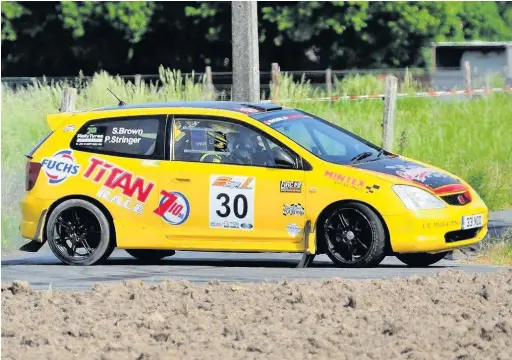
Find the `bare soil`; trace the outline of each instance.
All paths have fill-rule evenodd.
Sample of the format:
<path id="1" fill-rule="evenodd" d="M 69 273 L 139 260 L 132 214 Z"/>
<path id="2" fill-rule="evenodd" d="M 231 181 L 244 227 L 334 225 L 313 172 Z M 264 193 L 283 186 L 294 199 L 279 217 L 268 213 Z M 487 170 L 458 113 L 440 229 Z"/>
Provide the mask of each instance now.
<path id="1" fill-rule="evenodd" d="M 235 285 L 216 282 L 200 285 L 176 281 L 153 283 L 131 281 L 116 285 L 97 285 L 89 292 L 35 291 L 25 282 L 2 284 L 2 358 L 7 359 L 232 359 L 357 359 L 464 360 L 481 359 L 512 360 L 512 268 L 498 273 L 474 275 L 453 271 L 444 271 L 435 276 L 363 281 L 337 279 L 309 282 L 289 282 Z"/>

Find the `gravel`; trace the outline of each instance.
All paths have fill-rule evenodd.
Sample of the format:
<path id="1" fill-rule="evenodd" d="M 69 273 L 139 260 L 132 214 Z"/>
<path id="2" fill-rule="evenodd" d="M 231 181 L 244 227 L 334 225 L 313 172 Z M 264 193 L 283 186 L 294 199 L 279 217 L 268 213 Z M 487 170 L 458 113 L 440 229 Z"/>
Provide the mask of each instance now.
<path id="1" fill-rule="evenodd" d="M 2 283 L 2 359 L 217 359 L 227 360 L 234 359 L 355 359 L 464 360 L 481 359 L 512 360 L 512 268 L 495 273 L 474 275 L 448 269 L 432 276 L 363 281 L 336 279 L 316 281 L 282 281 L 278 283 L 232 284 L 213 282 L 198 286 L 184 281 L 168 281 L 153 283 L 130 281 L 114 285 L 98 284 L 88 292 L 34 291 L 28 283 L 21 281 Z"/>

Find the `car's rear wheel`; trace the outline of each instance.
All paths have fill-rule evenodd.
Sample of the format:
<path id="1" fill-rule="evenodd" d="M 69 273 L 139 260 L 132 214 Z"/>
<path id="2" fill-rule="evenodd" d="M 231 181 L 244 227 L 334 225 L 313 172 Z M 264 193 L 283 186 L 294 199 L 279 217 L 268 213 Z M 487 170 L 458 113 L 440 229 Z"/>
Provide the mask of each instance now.
<path id="1" fill-rule="evenodd" d="M 126 252 L 132 256 L 140 261 L 145 262 L 155 262 L 167 257 L 175 255 L 175 250 L 164 250 L 142 249 L 125 249 Z"/>
<path id="2" fill-rule="evenodd" d="M 385 258 L 386 234 L 383 223 L 374 211 L 366 205 L 354 202 L 339 205 L 332 209 L 324 218 L 321 224 L 321 228 L 319 233 L 323 236 L 326 247 L 326 253 L 336 265 L 343 267 L 370 267 L 378 265 Z"/>
<path id="3" fill-rule="evenodd" d="M 56 257 L 64 263 L 70 265 L 93 265 L 109 257 L 115 247 L 114 242 L 111 236 L 111 228 L 108 220 L 101 210 L 90 202 L 79 199 L 71 199 L 63 202 L 56 207 L 51 213 L 48 219 L 46 231 L 49 247 Z"/>
<path id="4" fill-rule="evenodd" d="M 438 262 L 442 260 L 450 252 L 443 252 L 439 253 L 432 254 L 426 253 L 417 253 L 401 254 L 397 254 L 396 257 L 402 262 L 407 265 L 411 267 L 426 267 Z"/>

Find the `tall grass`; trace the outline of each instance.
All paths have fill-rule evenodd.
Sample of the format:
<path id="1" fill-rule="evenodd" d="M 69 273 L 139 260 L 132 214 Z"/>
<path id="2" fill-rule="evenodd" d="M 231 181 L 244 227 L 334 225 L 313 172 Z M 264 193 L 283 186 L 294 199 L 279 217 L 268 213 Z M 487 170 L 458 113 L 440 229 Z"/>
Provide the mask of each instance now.
<path id="1" fill-rule="evenodd" d="M 395 151 L 414 158 L 434 164 L 465 178 L 477 189 L 491 209 L 500 209 L 512 206 L 512 111 L 512 97 L 508 94 L 491 94 L 482 97 L 450 99 L 428 98 L 410 98 L 398 100 L 395 129 Z M 97 74 L 87 83 L 81 78 L 70 84 L 54 84 L 36 83 L 28 87 L 14 89 L 2 85 L 2 124 L 2 248 L 19 244 L 18 226 L 20 218 L 18 202 L 23 194 L 25 154 L 34 144 L 48 132 L 46 114 L 58 111 L 62 90 L 66 85 L 79 87 L 76 109 L 87 109 L 116 104 L 115 98 L 108 92 L 107 87 L 127 103 L 159 101 L 215 99 L 214 95 L 202 81 L 194 82 L 192 76 L 183 80 L 179 71 L 172 71 L 161 67 L 159 83 L 148 82 L 132 83 L 103 72 Z M 278 99 L 295 99 L 296 102 L 283 104 L 302 109 L 334 122 L 380 145 L 383 100 L 325 102 L 300 102 L 301 98 L 327 95 L 306 81 L 293 82 L 290 76 L 281 74 Z M 381 93 L 384 89 L 383 80 L 372 76 L 361 76 L 355 75 L 335 82 L 334 91 L 338 94 L 368 94 Z M 408 76 L 400 85 L 400 92 L 424 90 Z"/>

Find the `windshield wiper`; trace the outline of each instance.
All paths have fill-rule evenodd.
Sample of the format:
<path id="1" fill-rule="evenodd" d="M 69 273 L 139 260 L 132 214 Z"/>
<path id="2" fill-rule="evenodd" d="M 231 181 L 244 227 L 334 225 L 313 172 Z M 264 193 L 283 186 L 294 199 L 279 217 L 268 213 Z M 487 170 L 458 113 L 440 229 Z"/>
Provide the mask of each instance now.
<path id="1" fill-rule="evenodd" d="M 374 153 L 370 152 L 363 152 L 353 157 L 350 161 L 352 162 L 359 161 L 368 157 L 372 155 Z"/>

